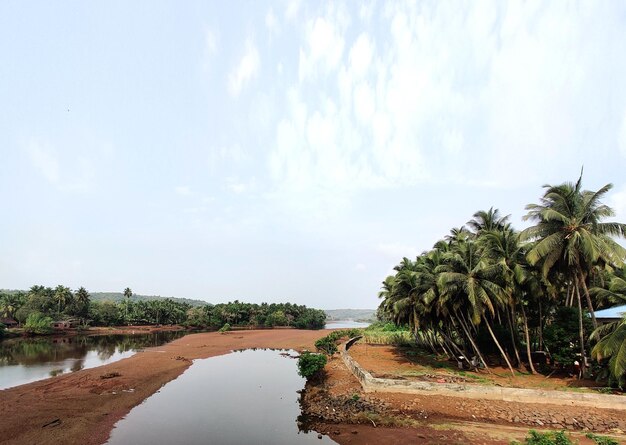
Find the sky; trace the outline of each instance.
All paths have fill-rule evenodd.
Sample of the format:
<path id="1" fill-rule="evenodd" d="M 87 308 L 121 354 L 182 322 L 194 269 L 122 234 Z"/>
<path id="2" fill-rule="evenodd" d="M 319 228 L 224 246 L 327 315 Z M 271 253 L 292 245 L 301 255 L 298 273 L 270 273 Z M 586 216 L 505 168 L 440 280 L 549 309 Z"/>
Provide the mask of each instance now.
<path id="1" fill-rule="evenodd" d="M 4 0 L 0 8 L 0 288 L 25 289 L 34 284 L 84 286 L 91 291 L 121 291 L 128 286 L 140 294 L 197 298 L 214 303 L 232 300 L 300 303 L 319 308 L 376 308 L 381 283 L 403 257 L 415 257 L 480 210 L 497 207 L 521 230 L 525 204 L 538 202 L 544 185 L 576 180 L 584 165 L 583 187 L 592 190 L 614 183 L 605 201 L 616 210 L 615 221 L 626 221 L 626 2 L 385 1 L 339 2 L 299 1 L 154 1 L 60 2 Z"/>

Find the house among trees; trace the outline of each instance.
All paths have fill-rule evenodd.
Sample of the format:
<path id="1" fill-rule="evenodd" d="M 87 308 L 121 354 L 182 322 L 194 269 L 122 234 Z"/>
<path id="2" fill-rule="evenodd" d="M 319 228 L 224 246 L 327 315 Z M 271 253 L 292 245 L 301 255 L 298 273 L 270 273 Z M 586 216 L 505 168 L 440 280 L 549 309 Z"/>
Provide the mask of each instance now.
<path id="1" fill-rule="evenodd" d="M 18 326 L 18 322 L 14 319 L 11 317 L 1 317 L 0 319 L 0 323 L 4 324 L 7 328 L 14 328 Z"/>
<path id="2" fill-rule="evenodd" d="M 622 305 L 602 310 L 595 311 L 595 317 L 599 324 L 604 324 L 612 322 L 621 320 L 626 314 L 626 305 Z"/>
<path id="3" fill-rule="evenodd" d="M 64 320 L 54 321 L 52 324 L 52 328 L 58 330 L 62 330 L 74 328 L 78 325 L 78 321 L 73 319 L 69 319 L 71 320 Z"/>

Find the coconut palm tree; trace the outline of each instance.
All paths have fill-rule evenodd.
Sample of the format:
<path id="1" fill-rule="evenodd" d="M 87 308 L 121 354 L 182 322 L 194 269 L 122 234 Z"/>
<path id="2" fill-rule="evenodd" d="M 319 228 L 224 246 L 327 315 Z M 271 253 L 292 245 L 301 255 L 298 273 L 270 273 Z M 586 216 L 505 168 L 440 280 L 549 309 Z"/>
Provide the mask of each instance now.
<path id="1" fill-rule="evenodd" d="M 54 291 L 54 299 L 57 303 L 57 311 L 60 316 L 62 309 L 60 308 L 66 304 L 72 298 L 72 294 L 71 290 L 67 287 L 62 285 L 58 285 Z"/>
<path id="2" fill-rule="evenodd" d="M 446 257 L 443 264 L 439 267 L 439 283 L 441 294 L 440 300 L 442 304 L 450 304 L 459 311 L 459 322 L 469 336 L 469 329 L 464 319 L 464 312 L 474 326 L 478 326 L 483 322 L 495 344 L 513 375 L 514 371 L 509 359 L 493 331 L 490 320 L 496 315 L 496 311 L 506 305 L 506 294 L 502 286 L 497 282 L 501 272 L 501 267 L 496 264 L 488 264 L 481 255 L 478 245 L 474 242 L 459 242 Z"/>
<path id="3" fill-rule="evenodd" d="M 76 304 L 78 308 L 77 315 L 79 315 L 83 320 L 87 317 L 88 313 L 90 300 L 90 296 L 88 292 L 84 287 L 81 287 L 76 291 L 75 296 Z"/>
<path id="4" fill-rule="evenodd" d="M 590 290 L 590 294 L 598 300 L 604 301 L 608 304 L 626 304 L 626 269 L 618 269 L 611 275 L 609 284 L 607 289 L 600 287 L 595 287 Z"/>
<path id="5" fill-rule="evenodd" d="M 472 218 L 467 224 L 472 232 L 477 236 L 486 231 L 500 231 L 504 230 L 511 215 L 501 216 L 499 210 L 492 207 L 487 211 L 482 210 L 475 213 Z"/>
<path id="6" fill-rule="evenodd" d="M 598 264 L 620 265 L 626 257 L 626 250 L 611 237 L 626 235 L 626 224 L 601 221 L 606 218 L 614 215 L 613 210 L 600 201 L 612 187 L 610 183 L 595 192 L 582 190 L 582 172 L 576 184 L 566 183 L 557 186 L 545 185 L 545 191 L 540 204 L 530 204 L 526 206 L 528 212 L 524 219 L 533 221 L 537 223 L 521 232 L 523 240 L 536 241 L 529 250 L 527 258 L 531 265 L 539 264 L 545 279 L 552 272 L 557 270 L 564 274 L 573 287 L 577 295 L 583 290 L 595 328 L 597 323 L 586 281 L 591 269 Z"/>

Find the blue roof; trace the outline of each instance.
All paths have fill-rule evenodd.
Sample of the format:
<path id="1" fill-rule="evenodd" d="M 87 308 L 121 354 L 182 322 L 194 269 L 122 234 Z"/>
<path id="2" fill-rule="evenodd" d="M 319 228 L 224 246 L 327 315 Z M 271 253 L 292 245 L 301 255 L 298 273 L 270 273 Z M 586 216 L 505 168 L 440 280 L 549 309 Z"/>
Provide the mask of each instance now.
<path id="1" fill-rule="evenodd" d="M 622 318 L 626 313 L 626 305 L 618 306 L 598 311 L 595 311 L 596 318 Z"/>

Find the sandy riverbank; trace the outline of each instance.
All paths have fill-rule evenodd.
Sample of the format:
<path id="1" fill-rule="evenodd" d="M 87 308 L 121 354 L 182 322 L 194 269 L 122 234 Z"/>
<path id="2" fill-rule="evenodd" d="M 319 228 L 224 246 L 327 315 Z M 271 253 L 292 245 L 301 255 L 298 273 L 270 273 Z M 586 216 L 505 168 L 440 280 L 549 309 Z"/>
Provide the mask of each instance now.
<path id="1" fill-rule="evenodd" d="M 104 366 L 80 371 L 0 391 L 0 444 L 50 444 L 65 443 L 91 445 L 102 444 L 107 440 L 113 425 L 135 406 L 154 393 L 165 384 L 178 376 L 191 364 L 191 360 L 225 354 L 235 349 L 259 348 L 312 349 L 315 340 L 325 335 L 330 331 L 277 330 L 230 332 L 226 334 L 208 333 L 191 334 L 162 346 L 148 349 L 129 358 Z M 120 375 L 112 378 L 101 378 L 116 373 Z"/>
<path id="2" fill-rule="evenodd" d="M 92 445 L 105 443 L 115 423 L 141 402 L 187 369 L 193 360 L 225 354 L 235 349 L 263 348 L 312 349 L 315 341 L 330 331 L 272 330 L 238 331 L 221 334 L 215 332 L 191 334 L 159 347 L 148 349 L 129 358 L 101 367 L 84 370 L 21 386 L 0 391 L 0 444 L 51 444 L 64 443 Z M 412 427 L 376 428 L 367 421 L 360 425 L 347 424 L 349 417 L 330 417 L 315 424 L 317 430 L 328 434 L 337 442 L 343 445 L 414 443 L 465 443 L 508 444 L 511 439 L 521 439 L 532 426 L 508 422 L 507 415 L 515 409 L 549 418 L 558 407 L 513 404 L 501 405 L 451 397 L 413 396 L 397 394 L 363 394 L 357 381 L 336 356 L 327 367 L 328 377 L 323 385 L 308 385 L 307 396 L 313 411 L 326 411 L 326 406 L 336 407 L 339 415 L 345 406 L 345 400 L 358 394 L 361 401 L 368 403 L 368 407 L 384 416 L 413 419 Z M 569 411 L 562 414 L 580 416 L 591 415 L 612 419 L 616 414 L 605 410 L 585 410 Z M 581 444 L 592 443 L 580 437 Z"/>

